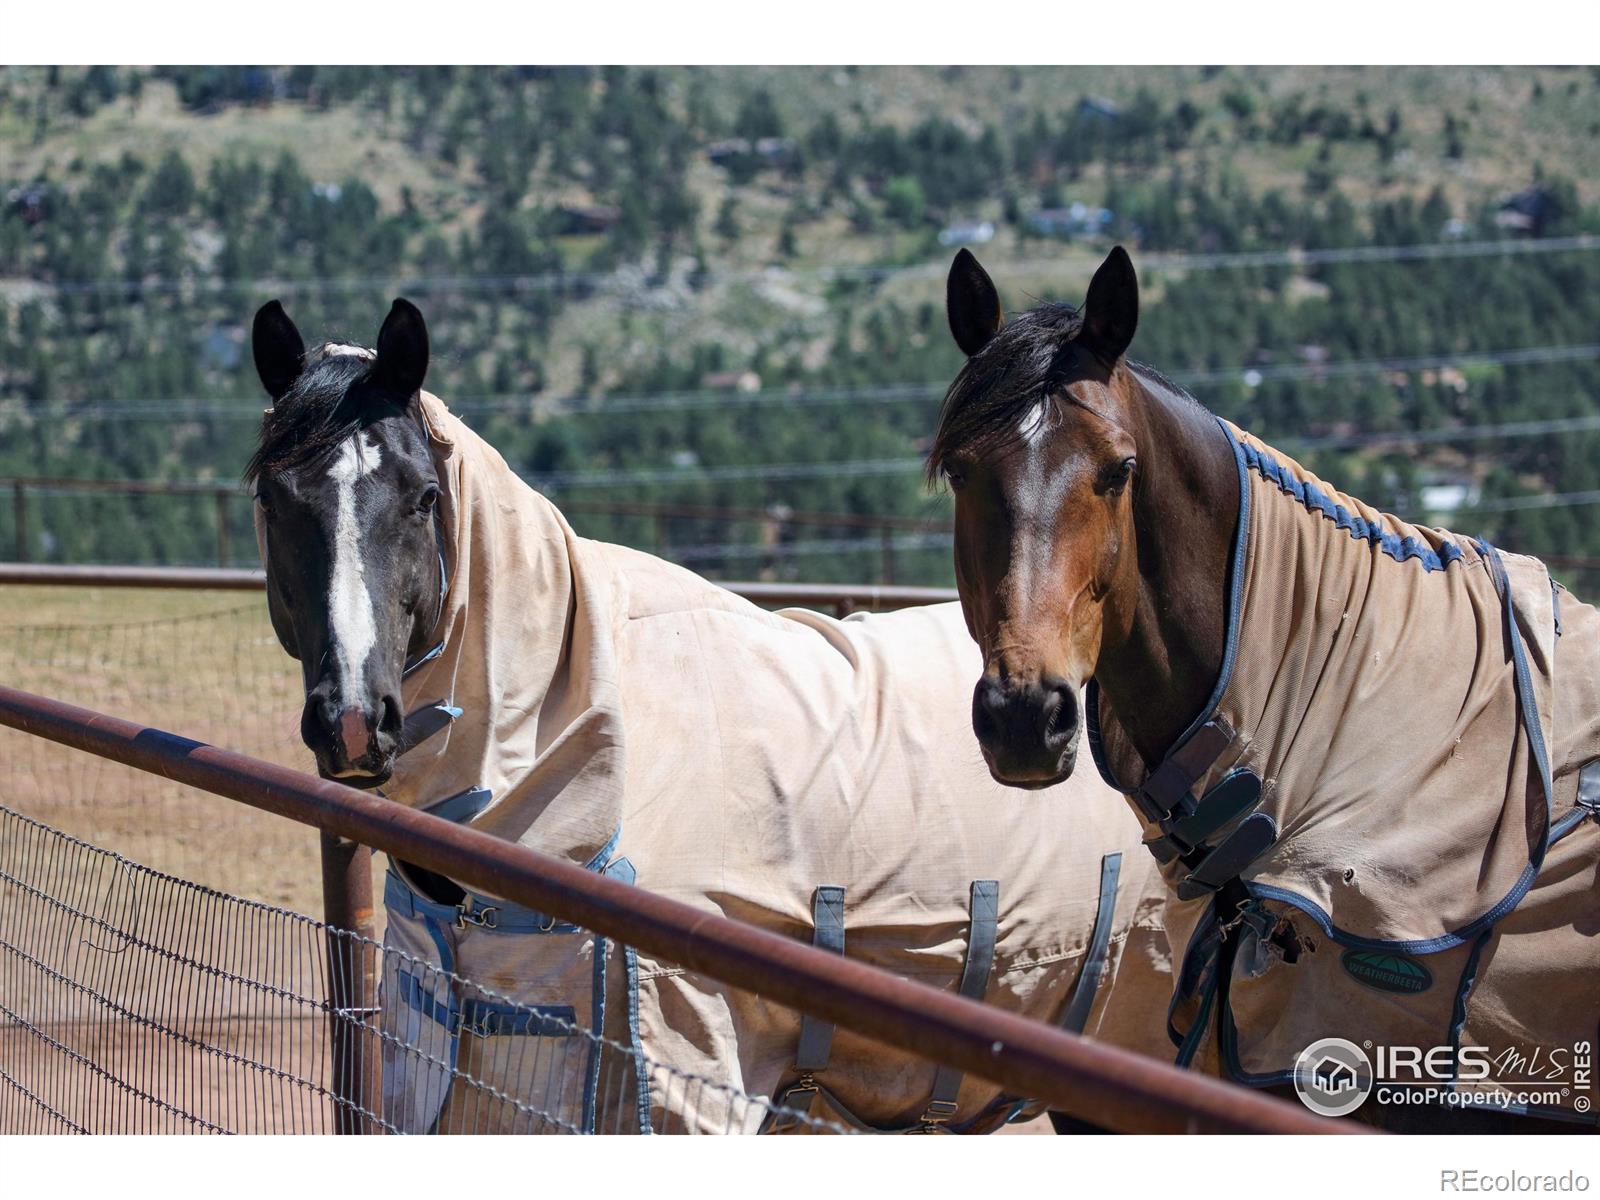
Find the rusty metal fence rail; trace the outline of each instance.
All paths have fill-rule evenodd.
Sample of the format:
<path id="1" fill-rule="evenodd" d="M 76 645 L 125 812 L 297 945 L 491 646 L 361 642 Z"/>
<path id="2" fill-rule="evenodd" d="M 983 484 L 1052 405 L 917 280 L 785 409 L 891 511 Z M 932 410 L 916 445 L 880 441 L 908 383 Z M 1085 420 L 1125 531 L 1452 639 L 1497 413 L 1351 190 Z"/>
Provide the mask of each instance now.
<path id="1" fill-rule="evenodd" d="M 325 837 L 373 847 L 479 890 L 554 916 L 668 963 L 753 992 L 927 1059 L 944 1062 L 1109 1128 L 1146 1132 L 1211 1131 L 1325 1132 L 1342 1128 L 1274 1099 L 1132 1055 L 704 911 L 361 792 L 131 722 L 0 686 L 0 722 L 26 733 L 125 764 L 319 828 Z M 359 1040 L 334 1038 L 330 1046 L 326 1103 L 357 1116 L 346 1125 L 383 1121 L 384 1106 L 372 1100 L 370 1057 Z M 362 971 L 339 969 L 326 982 L 321 1011 L 339 1021 L 369 1014 L 375 1006 Z M 20 1081 L 22 1091 L 70 1117 L 51 1097 Z M 405 992 L 397 977 L 385 992 L 392 997 Z M 523 1116 L 550 1119 L 559 1112 L 536 1110 Z"/>

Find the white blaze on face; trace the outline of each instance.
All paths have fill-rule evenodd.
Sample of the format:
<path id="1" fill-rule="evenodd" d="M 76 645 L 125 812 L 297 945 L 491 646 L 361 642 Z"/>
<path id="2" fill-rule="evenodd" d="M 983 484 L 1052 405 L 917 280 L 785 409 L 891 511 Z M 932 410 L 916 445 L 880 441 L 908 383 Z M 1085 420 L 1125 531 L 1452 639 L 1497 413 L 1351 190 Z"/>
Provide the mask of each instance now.
<path id="1" fill-rule="evenodd" d="M 1069 464 L 1050 471 L 1048 450 L 1052 431 L 1051 411 L 1047 400 L 1041 400 L 1020 417 L 1017 430 L 1024 462 L 1016 477 L 1012 508 L 1020 516 L 1015 524 L 1012 569 L 1013 582 L 1019 596 L 1033 594 L 1036 590 L 1054 586 L 1051 577 L 1055 553 L 1055 530 L 1060 508 L 1080 469 Z"/>
<path id="2" fill-rule="evenodd" d="M 328 478 L 338 487 L 332 542 L 333 559 L 328 602 L 330 633 L 337 665 L 340 700 L 346 708 L 359 708 L 365 665 L 375 643 L 376 633 L 373 605 L 365 578 L 360 532 L 357 521 L 356 492 L 357 482 L 377 468 L 380 460 L 379 446 L 362 430 L 341 445 L 329 469 Z M 361 748 L 353 745 L 347 736 L 347 749 L 354 757 L 363 752 L 366 734 L 364 721 L 360 733 Z"/>

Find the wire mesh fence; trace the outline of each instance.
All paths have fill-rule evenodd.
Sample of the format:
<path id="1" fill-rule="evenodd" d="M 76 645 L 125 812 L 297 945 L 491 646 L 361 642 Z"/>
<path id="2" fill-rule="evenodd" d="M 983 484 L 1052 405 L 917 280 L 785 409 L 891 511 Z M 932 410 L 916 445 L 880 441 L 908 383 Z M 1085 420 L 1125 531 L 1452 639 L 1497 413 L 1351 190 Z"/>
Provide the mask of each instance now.
<path id="1" fill-rule="evenodd" d="M 784 1109 L 729 1082 L 657 1062 L 607 1031 L 628 1021 L 594 1022 L 576 1006 L 515 1000 L 391 945 L 387 947 L 284 909 L 227 894 L 147 868 L 0 805 L 0 1133 L 581 1133 L 753 1131 L 780 1119 L 786 1127 L 844 1132 L 840 1126 Z M 599 978 L 622 970 L 632 952 L 585 934 L 584 968 Z M 381 982 L 372 1007 L 342 1007 L 335 998 L 364 973 Z"/>
<path id="2" fill-rule="evenodd" d="M 17 587 L 0 590 L 6 601 L 0 625 L 0 681 L 184 733 L 281 765 L 305 769 L 310 759 L 297 737 L 301 700 L 298 670 L 273 637 L 261 596 L 225 593 Z M 315 912 L 320 899 L 316 831 L 131 768 L 0 728 L 0 799 L 16 809 L 78 836 L 109 846 L 160 871 L 297 911 Z"/>

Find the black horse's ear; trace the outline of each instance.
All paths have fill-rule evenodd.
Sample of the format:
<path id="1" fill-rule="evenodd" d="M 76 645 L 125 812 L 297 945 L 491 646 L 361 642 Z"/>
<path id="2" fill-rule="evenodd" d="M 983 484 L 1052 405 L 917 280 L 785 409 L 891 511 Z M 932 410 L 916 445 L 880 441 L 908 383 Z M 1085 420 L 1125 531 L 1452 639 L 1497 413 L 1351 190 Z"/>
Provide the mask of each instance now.
<path id="1" fill-rule="evenodd" d="M 947 279 L 947 314 L 952 334 L 960 349 L 970 358 L 982 349 L 1004 323 L 1004 315 L 997 292 L 989 276 L 972 253 L 963 247 L 955 257 Z"/>
<path id="2" fill-rule="evenodd" d="M 425 378 L 429 360 L 429 343 L 424 317 L 415 306 L 403 298 L 396 298 L 378 335 L 376 371 L 379 378 L 408 399 L 419 391 Z"/>
<path id="3" fill-rule="evenodd" d="M 274 403 L 286 393 L 301 373 L 305 348 L 300 333 L 277 299 L 263 305 L 255 315 L 252 332 L 253 359 L 262 383 Z"/>
<path id="4" fill-rule="evenodd" d="M 1138 284 L 1132 262 L 1124 248 L 1116 245 L 1096 272 L 1090 284 L 1084 306 L 1082 329 L 1078 339 L 1109 366 L 1115 365 L 1131 344 L 1138 324 Z"/>

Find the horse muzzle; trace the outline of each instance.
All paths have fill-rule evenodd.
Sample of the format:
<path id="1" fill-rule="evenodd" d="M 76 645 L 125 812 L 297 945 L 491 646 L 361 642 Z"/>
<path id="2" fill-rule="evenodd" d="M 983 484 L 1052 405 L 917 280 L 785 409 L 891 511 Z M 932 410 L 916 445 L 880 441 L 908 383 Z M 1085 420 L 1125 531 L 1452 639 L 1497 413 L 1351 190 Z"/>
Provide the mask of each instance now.
<path id="1" fill-rule="evenodd" d="M 991 775 L 999 783 L 1031 791 L 1059 784 L 1070 776 L 1075 766 L 1081 723 L 1081 712 L 1077 689 L 1062 680 L 1047 677 L 1027 684 L 984 677 L 975 687 L 972 705 L 973 727 Z"/>
<path id="2" fill-rule="evenodd" d="M 397 698 L 386 696 L 380 701 L 376 715 L 362 706 L 340 704 L 318 687 L 308 696 L 301 723 L 302 739 L 315 756 L 319 774 L 324 778 L 356 787 L 369 788 L 380 786 L 390 777 L 398 751 L 403 720 Z"/>

